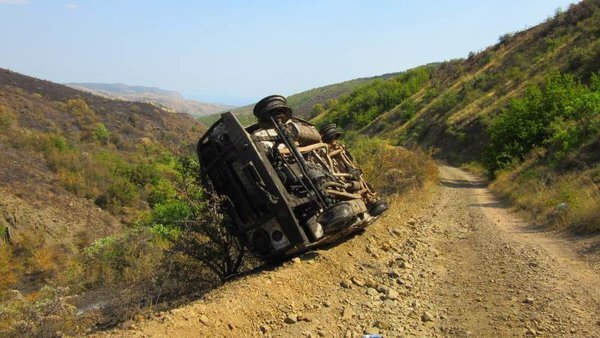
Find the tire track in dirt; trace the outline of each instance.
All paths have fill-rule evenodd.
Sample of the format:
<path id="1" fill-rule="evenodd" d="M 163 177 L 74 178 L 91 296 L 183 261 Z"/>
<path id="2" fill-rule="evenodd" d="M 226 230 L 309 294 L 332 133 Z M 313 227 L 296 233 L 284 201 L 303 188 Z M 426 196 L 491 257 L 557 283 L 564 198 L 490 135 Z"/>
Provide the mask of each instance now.
<path id="1" fill-rule="evenodd" d="M 530 224 L 522 220 L 494 197 L 481 181 L 455 168 L 441 166 L 441 185 L 465 193 L 453 194 L 452 190 L 442 189 L 441 194 L 447 193 L 454 196 L 452 213 L 467 215 L 470 221 L 457 224 L 455 231 L 464 230 L 464 236 L 433 236 L 442 252 L 451 253 L 449 261 L 456 264 L 455 269 L 447 262 L 443 265 L 450 270 L 447 280 L 432 292 L 442 293 L 447 285 L 451 297 L 441 297 L 440 305 L 452 312 L 447 323 L 461 323 L 454 327 L 455 331 L 463 334 L 512 336 L 516 335 L 583 336 L 600 336 L 600 275 L 591 267 L 577 258 L 576 243 L 563 234 L 538 231 Z"/>

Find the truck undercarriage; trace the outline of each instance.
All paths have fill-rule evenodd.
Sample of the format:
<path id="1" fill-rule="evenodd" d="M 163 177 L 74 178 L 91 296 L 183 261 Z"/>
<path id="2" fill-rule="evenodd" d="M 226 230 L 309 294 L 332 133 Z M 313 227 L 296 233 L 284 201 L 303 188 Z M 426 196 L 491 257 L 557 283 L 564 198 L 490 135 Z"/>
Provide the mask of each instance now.
<path id="1" fill-rule="evenodd" d="M 334 124 L 327 126 L 320 132 L 310 123 L 294 116 L 282 96 L 275 95 L 264 98 L 256 104 L 253 111 L 259 122 L 244 128 L 232 113 L 227 112 L 203 135 L 198 143 L 197 151 L 201 167 L 200 179 L 208 190 L 225 197 L 227 210 L 233 221 L 231 231 L 255 254 L 266 259 L 284 257 L 333 240 L 367 226 L 387 209 L 387 204 L 379 198 L 363 178 L 363 173 L 350 154 L 338 140 L 340 135 Z"/>

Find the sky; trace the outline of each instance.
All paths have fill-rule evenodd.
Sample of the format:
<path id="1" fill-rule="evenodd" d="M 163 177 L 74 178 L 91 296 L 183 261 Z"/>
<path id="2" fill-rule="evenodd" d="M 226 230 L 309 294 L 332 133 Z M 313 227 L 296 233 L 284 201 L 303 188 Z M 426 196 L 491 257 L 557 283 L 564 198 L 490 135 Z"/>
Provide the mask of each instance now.
<path id="1" fill-rule="evenodd" d="M 423 64 L 468 56 L 469 51 L 478 51 L 496 43 L 500 35 L 521 30 L 535 25 L 552 16 L 558 7 L 565 9 L 575 1 L 557 0 L 335 0 L 277 1 L 241 0 L 237 1 L 79 0 L 0 0 L 0 67 L 55 82 L 100 82 L 150 86 L 179 91 L 186 97 L 204 101 L 238 105 L 248 104 L 270 94 L 289 95 L 320 86 L 357 78 L 401 71 Z"/>

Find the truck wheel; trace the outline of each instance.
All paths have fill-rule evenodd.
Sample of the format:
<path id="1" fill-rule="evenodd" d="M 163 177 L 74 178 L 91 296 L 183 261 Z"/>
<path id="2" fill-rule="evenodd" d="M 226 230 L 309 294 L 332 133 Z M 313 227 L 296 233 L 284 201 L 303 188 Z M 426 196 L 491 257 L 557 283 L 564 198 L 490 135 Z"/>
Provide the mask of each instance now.
<path id="1" fill-rule="evenodd" d="M 352 210 L 352 208 L 346 203 L 343 203 L 333 206 L 326 210 L 320 215 L 318 219 L 319 223 L 323 226 L 325 233 L 333 233 L 345 228 L 349 225 L 356 221 L 357 217 Z"/>
<path id="2" fill-rule="evenodd" d="M 253 109 L 253 113 L 257 119 L 261 122 L 271 122 L 269 117 L 278 114 L 284 114 L 284 121 L 287 121 L 292 115 L 292 109 L 288 106 L 285 97 L 278 95 L 273 95 L 265 97 L 261 100 L 255 105 Z"/>
<path id="3" fill-rule="evenodd" d="M 372 203 L 369 208 L 369 214 L 374 217 L 381 215 L 381 214 L 389 208 L 388 204 L 382 199 L 381 199 Z"/>

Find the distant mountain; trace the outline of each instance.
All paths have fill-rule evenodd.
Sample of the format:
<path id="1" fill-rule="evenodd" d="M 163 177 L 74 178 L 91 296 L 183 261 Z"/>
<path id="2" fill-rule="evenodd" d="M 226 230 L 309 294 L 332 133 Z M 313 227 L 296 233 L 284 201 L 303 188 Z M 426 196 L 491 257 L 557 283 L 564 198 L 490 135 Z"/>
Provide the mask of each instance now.
<path id="1" fill-rule="evenodd" d="M 186 99 L 178 92 L 153 87 L 139 86 L 134 86 L 118 83 L 111 84 L 105 83 L 67 83 L 66 85 L 76 89 L 83 90 L 97 95 L 115 99 L 138 102 L 153 103 L 172 111 L 188 114 L 197 117 L 204 116 L 216 113 L 232 108 L 232 106 L 211 103 L 207 103 Z"/>

